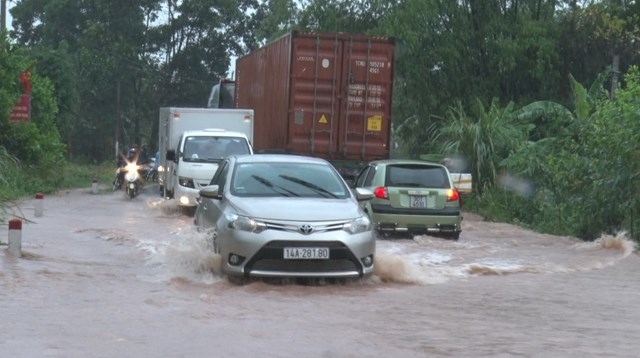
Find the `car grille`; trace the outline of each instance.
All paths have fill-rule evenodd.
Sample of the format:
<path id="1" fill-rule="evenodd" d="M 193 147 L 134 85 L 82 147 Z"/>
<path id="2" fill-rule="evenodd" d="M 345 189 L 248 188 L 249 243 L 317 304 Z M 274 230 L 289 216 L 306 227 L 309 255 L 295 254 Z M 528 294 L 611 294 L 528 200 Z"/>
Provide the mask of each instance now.
<path id="1" fill-rule="evenodd" d="M 350 221 L 341 221 L 339 222 L 335 222 L 319 225 L 312 225 L 314 233 L 335 231 L 342 230 L 345 224 Z M 264 222 L 268 229 L 275 230 L 293 232 L 299 232 L 300 224 L 296 224 L 294 225 L 286 223 L 276 222 Z"/>
<path id="2" fill-rule="evenodd" d="M 345 245 L 339 242 L 305 242 L 275 241 L 267 244 L 256 254 L 252 258 L 245 266 L 245 272 L 249 274 L 253 271 L 274 272 L 278 272 L 315 275 L 340 276 L 343 274 L 351 274 L 361 276 L 363 272 L 360 262 Z M 330 250 L 330 259 L 306 259 L 297 260 L 283 259 L 283 252 L 284 248 L 289 246 L 306 247 L 328 246 Z"/>

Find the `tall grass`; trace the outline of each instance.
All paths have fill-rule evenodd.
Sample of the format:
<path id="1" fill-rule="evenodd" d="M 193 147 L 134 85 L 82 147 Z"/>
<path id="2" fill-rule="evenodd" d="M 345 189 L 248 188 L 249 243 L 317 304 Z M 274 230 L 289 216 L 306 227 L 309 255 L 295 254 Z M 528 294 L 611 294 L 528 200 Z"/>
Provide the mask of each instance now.
<path id="1" fill-rule="evenodd" d="M 86 165 L 67 162 L 61 166 L 52 170 L 43 171 L 36 167 L 24 165 L 14 157 L 7 153 L 4 148 L 0 145 L 0 223 L 4 223 L 6 219 L 7 207 L 12 203 L 22 198 L 30 197 L 38 193 L 51 194 L 63 189 L 90 187 L 94 179 L 101 183 L 106 183 L 110 184 L 113 179 L 115 168 L 113 163 L 105 163 L 97 165 Z"/>

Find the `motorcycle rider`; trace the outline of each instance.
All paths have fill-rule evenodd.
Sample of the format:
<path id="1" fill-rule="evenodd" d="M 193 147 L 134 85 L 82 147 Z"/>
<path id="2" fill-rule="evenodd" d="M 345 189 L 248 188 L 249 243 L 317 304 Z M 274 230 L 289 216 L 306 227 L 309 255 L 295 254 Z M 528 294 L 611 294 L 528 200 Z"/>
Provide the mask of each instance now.
<path id="1" fill-rule="evenodd" d="M 138 152 L 137 145 L 134 144 L 130 149 L 125 148 L 126 156 L 119 155 L 118 160 L 118 164 L 117 162 L 118 167 L 117 176 L 114 183 L 114 190 L 120 190 L 124 181 L 124 176 L 126 172 L 125 168 L 128 163 L 136 163 L 138 159 Z"/>

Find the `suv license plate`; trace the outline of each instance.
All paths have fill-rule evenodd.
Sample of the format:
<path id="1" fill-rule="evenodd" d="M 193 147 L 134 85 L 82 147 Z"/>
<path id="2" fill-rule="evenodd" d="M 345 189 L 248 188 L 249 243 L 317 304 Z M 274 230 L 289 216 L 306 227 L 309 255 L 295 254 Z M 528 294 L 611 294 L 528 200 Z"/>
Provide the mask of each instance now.
<path id="1" fill-rule="evenodd" d="M 329 248 L 310 248 L 312 247 L 305 248 L 301 248 L 285 247 L 284 250 L 284 259 L 329 259 Z"/>

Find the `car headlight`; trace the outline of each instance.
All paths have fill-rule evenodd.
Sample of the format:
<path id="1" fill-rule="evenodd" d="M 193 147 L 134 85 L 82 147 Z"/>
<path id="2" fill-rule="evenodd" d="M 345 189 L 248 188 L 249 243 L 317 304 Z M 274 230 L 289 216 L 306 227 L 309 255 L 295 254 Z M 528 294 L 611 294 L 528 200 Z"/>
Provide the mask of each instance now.
<path id="1" fill-rule="evenodd" d="M 343 229 L 351 234 L 355 234 L 363 232 L 370 231 L 371 229 L 371 223 L 370 219 L 366 216 L 361 217 L 356 219 L 348 223 L 344 224 Z"/>
<path id="2" fill-rule="evenodd" d="M 159 165 L 157 169 L 158 172 L 164 172 L 164 167 L 161 165 Z"/>
<path id="3" fill-rule="evenodd" d="M 266 230 L 266 225 L 263 223 L 255 220 L 248 217 L 240 216 L 233 214 L 227 214 L 226 218 L 228 222 L 228 227 L 231 229 L 256 233 L 259 233 Z"/>

